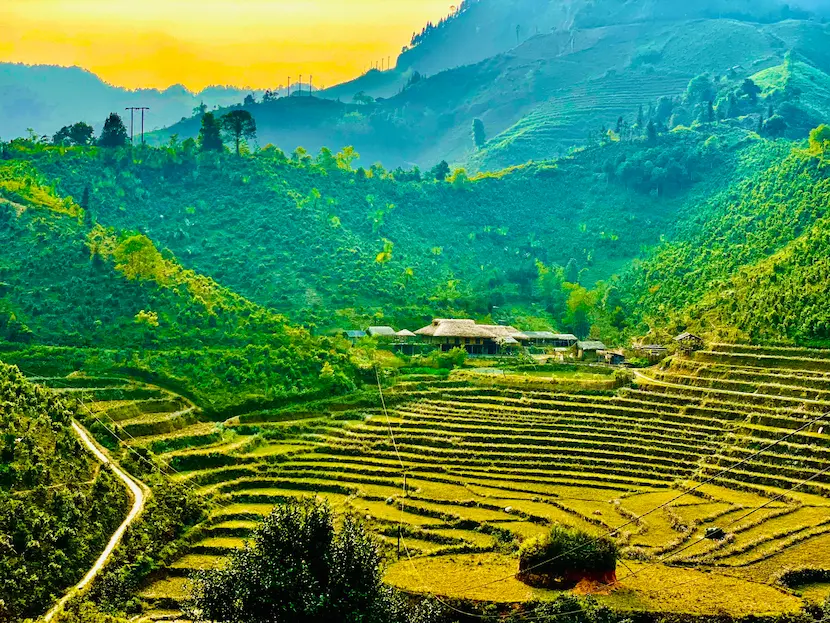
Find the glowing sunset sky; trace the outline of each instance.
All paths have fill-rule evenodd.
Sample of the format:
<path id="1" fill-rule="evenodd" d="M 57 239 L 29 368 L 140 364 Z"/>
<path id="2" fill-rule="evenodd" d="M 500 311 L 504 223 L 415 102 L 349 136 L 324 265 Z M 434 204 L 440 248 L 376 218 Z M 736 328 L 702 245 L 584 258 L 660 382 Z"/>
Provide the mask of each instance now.
<path id="1" fill-rule="evenodd" d="M 413 31 L 420 30 L 428 20 L 436 20 L 449 13 L 453 0 L 133 0 L 0 0 L 0 61 L 82 66 L 116 86 L 164 88 L 178 82 L 196 91 L 214 83 L 260 88 L 275 87 L 290 77 L 314 75 L 314 84 L 330 86 L 361 74 L 374 61 L 391 56 L 393 64 L 402 46 L 408 44 Z"/>

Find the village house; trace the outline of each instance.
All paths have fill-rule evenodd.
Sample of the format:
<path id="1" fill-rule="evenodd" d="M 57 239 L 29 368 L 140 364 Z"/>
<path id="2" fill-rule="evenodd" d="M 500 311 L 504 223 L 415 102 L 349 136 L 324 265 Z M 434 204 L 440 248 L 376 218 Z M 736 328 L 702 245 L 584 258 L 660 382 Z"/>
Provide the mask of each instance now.
<path id="1" fill-rule="evenodd" d="M 371 326 L 366 331 L 367 335 L 375 338 L 379 338 L 384 341 L 393 341 L 396 337 L 397 334 L 393 328 L 388 326 Z"/>
<path id="2" fill-rule="evenodd" d="M 600 357 L 604 357 L 604 352 L 608 349 L 601 341 L 578 341 L 576 345 L 577 357 L 582 360 L 587 361 L 598 361 Z"/>
<path id="3" fill-rule="evenodd" d="M 446 352 L 455 348 L 464 348 L 470 355 L 494 355 L 504 352 L 514 352 L 527 343 L 529 339 L 526 334 L 511 326 L 489 325 L 480 325 L 469 319 L 435 319 L 431 324 L 415 332 L 425 343 L 433 345 Z"/>
<path id="4" fill-rule="evenodd" d="M 673 339 L 679 346 L 681 350 L 687 353 L 691 353 L 705 348 L 704 340 L 698 336 L 687 332 L 684 332 Z"/>
<path id="5" fill-rule="evenodd" d="M 576 344 L 578 340 L 577 336 L 570 334 L 558 334 L 546 331 L 538 332 L 525 331 L 524 333 L 528 338 L 528 345 L 540 348 L 567 349 L 572 347 Z"/>

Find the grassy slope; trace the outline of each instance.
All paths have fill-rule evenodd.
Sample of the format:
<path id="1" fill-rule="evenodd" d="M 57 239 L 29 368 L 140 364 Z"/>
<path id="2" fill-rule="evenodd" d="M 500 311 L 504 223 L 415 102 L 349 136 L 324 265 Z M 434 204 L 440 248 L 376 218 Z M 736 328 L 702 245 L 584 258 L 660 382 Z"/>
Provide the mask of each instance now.
<path id="1" fill-rule="evenodd" d="M 127 496 L 117 479 L 108 470 L 101 471 L 81 446 L 68 425 L 74 411 L 68 405 L 48 392 L 27 382 L 16 369 L 0 363 L 0 427 L 4 434 L 0 442 L 0 590 L 0 621 L 41 615 L 61 591 L 79 580 L 98 555 L 126 513 Z"/>
<path id="2" fill-rule="evenodd" d="M 609 181 L 602 167 L 643 150 L 642 143 L 620 143 L 594 148 L 557 163 L 524 167 L 465 183 L 403 182 L 387 177 L 366 178 L 343 169 L 278 160 L 268 152 L 244 159 L 226 156 L 219 160 L 154 151 L 138 161 L 108 163 L 95 153 L 41 151 L 32 155 L 34 165 L 48 180 L 60 180 L 60 191 L 78 197 L 89 183 L 91 202 L 101 223 L 119 228 L 140 228 L 188 265 L 265 306 L 281 309 L 300 322 L 317 322 L 322 328 L 381 321 L 416 326 L 436 314 L 487 315 L 494 306 L 505 309 L 515 305 L 534 315 L 544 315 L 548 302 L 537 290 L 538 262 L 562 266 L 575 259 L 584 283 L 610 278 L 645 247 L 656 243 L 685 203 L 694 202 L 746 173 L 736 166 L 743 152 L 754 147 L 738 133 L 726 137 L 717 170 L 698 160 L 682 187 L 663 197 Z M 660 162 L 662 148 L 697 154 L 709 131 L 666 136 L 650 158 Z M 391 259 L 379 257 L 387 240 L 391 243 Z"/>

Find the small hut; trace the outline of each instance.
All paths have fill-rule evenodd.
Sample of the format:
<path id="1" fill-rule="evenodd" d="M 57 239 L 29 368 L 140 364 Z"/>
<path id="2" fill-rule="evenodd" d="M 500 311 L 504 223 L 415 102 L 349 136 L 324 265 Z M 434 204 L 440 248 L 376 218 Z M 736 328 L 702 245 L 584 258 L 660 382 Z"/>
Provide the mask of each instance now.
<path id="1" fill-rule="evenodd" d="M 704 340 L 698 336 L 688 332 L 684 332 L 673 339 L 679 346 L 682 351 L 688 353 L 692 353 L 704 349 L 705 345 Z"/>
<path id="2" fill-rule="evenodd" d="M 367 336 L 366 332 L 359 330 L 347 330 L 343 332 L 343 336 L 347 339 L 354 344 Z"/>
<path id="3" fill-rule="evenodd" d="M 577 357 L 580 359 L 586 361 L 597 361 L 600 357 L 601 353 L 607 350 L 607 348 L 601 341 L 579 341 L 576 343 Z"/>
<path id="4" fill-rule="evenodd" d="M 366 333 L 371 337 L 378 338 L 382 341 L 394 341 L 397 335 L 394 329 L 388 326 L 372 326 L 367 329 Z"/>

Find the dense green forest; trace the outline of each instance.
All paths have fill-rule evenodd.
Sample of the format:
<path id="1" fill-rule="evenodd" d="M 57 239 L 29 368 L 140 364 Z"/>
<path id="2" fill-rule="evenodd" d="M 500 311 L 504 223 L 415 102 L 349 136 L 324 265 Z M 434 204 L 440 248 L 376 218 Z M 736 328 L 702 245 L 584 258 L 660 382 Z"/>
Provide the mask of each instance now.
<path id="1" fill-rule="evenodd" d="M 814 131 L 808 148 L 793 147 L 781 160 L 761 169 L 758 175 L 712 196 L 709 200 L 684 214 L 675 231 L 644 260 L 635 262 L 623 281 L 622 288 L 631 295 L 630 306 L 639 309 L 657 327 L 669 316 L 679 329 L 685 326 L 727 337 L 742 337 L 770 341 L 788 339 L 800 342 L 822 342 L 828 340 L 828 321 L 826 263 L 826 218 L 830 209 L 830 172 L 827 163 L 830 130 L 823 126 Z"/>
<path id="2" fill-rule="evenodd" d="M 533 164 L 470 177 L 463 171 L 354 169 L 350 150 L 335 154 L 323 149 L 315 158 L 299 150 L 289 158 L 273 147 L 239 158 L 219 152 L 200 152 L 195 144 L 175 144 L 164 149 L 120 150 L 45 147 L 18 141 L 7 147 L 3 171 L 24 170 L 63 196 L 86 197 L 89 235 L 109 258 L 121 247 L 107 242 L 106 227 L 140 231 L 162 249 L 159 260 L 175 258 L 264 307 L 276 309 L 317 332 L 385 323 L 417 329 L 435 316 L 464 315 L 550 327 L 588 335 L 594 324 L 611 339 L 624 328 L 619 318 L 611 324 L 620 304 L 612 279 L 646 247 L 656 244 L 683 208 L 749 176 L 785 150 L 740 128 L 706 125 L 693 130 L 622 140 L 607 139 L 560 161 Z M 232 341 L 240 314 L 227 313 L 221 325 L 199 330 L 199 340 L 225 334 Z M 163 314 L 159 304 L 147 303 L 136 308 Z M 25 323 L 25 309 L 16 314 Z"/>
<path id="3" fill-rule="evenodd" d="M 244 401 L 248 392 L 269 397 L 351 387 L 352 367 L 341 346 L 314 338 L 306 331 L 289 325 L 285 318 L 245 299 L 207 277 L 183 268 L 168 250 L 160 252 L 149 238 L 135 231 L 116 230 L 92 223 L 92 214 L 70 198 L 59 196 L 38 181 L 36 173 L 25 163 L 6 161 L 0 168 L 0 232 L 4 252 L 0 260 L 0 339 L 7 342 L 3 359 L 23 366 L 27 373 L 65 374 L 80 368 L 99 370 L 148 371 L 162 379 L 178 380 L 201 401 L 219 405 L 229 400 Z M 37 345 L 49 350 L 17 352 L 20 348 Z"/>
<path id="4" fill-rule="evenodd" d="M 7 622 L 41 615 L 64 590 L 81 579 L 126 515 L 128 504 L 127 495 L 118 479 L 106 468 L 102 467 L 88 454 L 70 428 L 75 408 L 51 392 L 27 382 L 17 369 L 0 363 L 0 527 L 0 621 Z"/>

